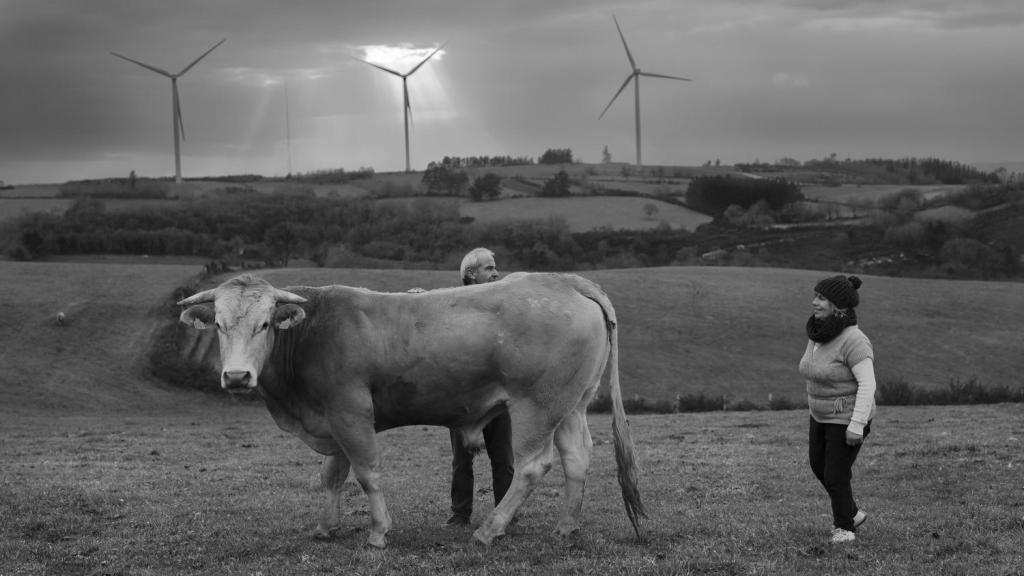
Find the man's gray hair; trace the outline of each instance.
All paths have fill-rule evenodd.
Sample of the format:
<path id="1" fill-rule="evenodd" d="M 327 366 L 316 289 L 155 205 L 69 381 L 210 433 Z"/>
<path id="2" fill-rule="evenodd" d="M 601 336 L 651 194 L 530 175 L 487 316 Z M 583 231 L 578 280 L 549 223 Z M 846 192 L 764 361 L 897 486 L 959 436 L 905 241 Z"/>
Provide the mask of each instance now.
<path id="1" fill-rule="evenodd" d="M 467 280 L 471 280 L 467 275 L 471 272 L 476 272 L 481 263 L 481 260 L 486 257 L 494 258 L 494 253 L 488 249 L 483 247 L 479 247 L 472 250 L 465 255 L 461 263 L 460 270 L 460 274 L 463 284 L 468 284 Z"/>

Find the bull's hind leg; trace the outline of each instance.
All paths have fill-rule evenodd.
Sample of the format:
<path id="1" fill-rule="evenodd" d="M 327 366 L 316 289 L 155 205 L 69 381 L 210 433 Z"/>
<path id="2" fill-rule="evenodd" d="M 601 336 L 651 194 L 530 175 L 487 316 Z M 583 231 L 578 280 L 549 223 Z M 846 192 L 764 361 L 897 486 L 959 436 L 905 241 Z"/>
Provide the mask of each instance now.
<path id="1" fill-rule="evenodd" d="M 329 539 L 331 534 L 339 528 L 341 521 L 342 490 L 350 469 L 349 459 L 342 453 L 332 455 L 326 456 L 321 464 L 321 485 L 325 493 L 325 497 L 318 524 L 313 533 L 314 538 L 321 539 Z"/>
<path id="2" fill-rule="evenodd" d="M 563 537 L 579 530 L 586 479 L 588 474 L 593 443 L 586 417 L 585 411 L 577 409 L 567 415 L 555 432 L 554 441 L 559 451 L 565 476 L 564 495 L 564 507 L 560 518 L 556 526 L 555 532 Z"/>
<path id="3" fill-rule="evenodd" d="M 504 534 L 505 529 L 520 507 L 553 464 L 554 452 L 552 423 L 546 421 L 539 410 L 525 412 L 512 407 L 510 413 L 512 420 L 512 442 L 515 455 L 515 469 L 511 485 L 499 504 L 483 522 L 474 533 L 476 540 L 489 545 L 495 538 Z"/>

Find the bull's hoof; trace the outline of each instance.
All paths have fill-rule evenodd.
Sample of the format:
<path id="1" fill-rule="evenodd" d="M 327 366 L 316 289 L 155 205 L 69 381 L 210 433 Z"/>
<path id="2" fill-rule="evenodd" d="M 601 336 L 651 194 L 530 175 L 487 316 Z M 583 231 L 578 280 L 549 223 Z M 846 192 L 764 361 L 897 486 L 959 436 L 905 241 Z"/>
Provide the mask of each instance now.
<path id="1" fill-rule="evenodd" d="M 475 540 L 486 546 L 490 546 L 496 538 L 504 535 L 504 533 L 492 534 L 484 529 L 484 526 L 480 526 L 473 534 Z"/>
<path id="2" fill-rule="evenodd" d="M 387 544 L 386 539 L 386 534 L 371 533 L 368 538 L 367 543 L 368 546 L 378 549 L 385 549 Z"/>
<path id="3" fill-rule="evenodd" d="M 314 540 L 322 541 L 331 540 L 340 527 L 337 526 L 333 527 L 326 527 L 319 525 L 312 531 L 312 536 Z"/>
<path id="4" fill-rule="evenodd" d="M 564 538 L 579 533 L 580 529 L 580 525 L 578 523 L 570 522 L 559 522 L 554 531 L 554 535 Z"/>

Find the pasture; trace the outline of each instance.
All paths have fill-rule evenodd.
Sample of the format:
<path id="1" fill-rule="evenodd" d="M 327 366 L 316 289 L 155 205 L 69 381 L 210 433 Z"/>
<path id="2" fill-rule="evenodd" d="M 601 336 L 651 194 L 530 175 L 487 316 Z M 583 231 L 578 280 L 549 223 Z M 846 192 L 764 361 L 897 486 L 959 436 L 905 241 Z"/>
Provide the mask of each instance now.
<path id="1" fill-rule="evenodd" d="M 474 218 L 476 222 L 486 224 L 504 221 L 529 219 L 544 220 L 550 217 L 564 218 L 571 232 L 584 232 L 599 228 L 639 230 L 650 229 L 666 224 L 673 228 L 694 231 L 699 225 L 712 221 L 711 217 L 684 207 L 649 198 L 604 196 L 565 198 L 518 198 L 488 202 L 465 202 L 460 205 L 460 215 Z M 644 210 L 647 204 L 655 205 L 657 212 L 649 217 Z"/>
<path id="2" fill-rule="evenodd" d="M 875 202 L 882 198 L 896 194 L 907 189 L 912 189 L 920 191 L 924 198 L 929 200 L 936 197 L 957 193 L 967 188 L 961 185 L 893 185 L 846 185 L 840 186 L 806 185 L 802 186 L 801 191 L 806 198 L 819 201 L 846 203 L 855 202 Z"/>
<path id="3" fill-rule="evenodd" d="M 550 537 L 559 502 L 560 468 L 556 465 L 526 503 L 519 521 L 489 549 L 471 541 L 471 529 L 440 527 L 448 512 L 449 451 L 447 433 L 438 428 L 412 427 L 383 433 L 384 488 L 395 524 L 385 552 L 365 548 L 367 502 L 355 484 L 346 486 L 343 528 L 330 542 L 311 539 L 320 494 L 316 489 L 319 458 L 294 438 L 276 428 L 263 407 L 205 395 L 136 412 L 117 412 L 96 403 L 90 415 L 67 416 L 40 411 L 13 413 L 6 407 L 0 425 L 0 458 L 0 574 L 246 575 L 251 574 L 611 574 L 818 575 L 1019 574 L 1024 562 L 1024 506 L 1020 422 L 1023 415 L 1018 406 L 883 408 L 854 472 L 859 503 L 871 515 L 853 544 L 838 548 L 825 544 L 830 522 L 827 499 L 805 465 L 805 412 L 723 413 L 631 417 L 643 470 L 641 490 L 650 511 L 646 542 L 637 544 L 625 516 L 615 480 L 608 416 L 590 416 L 596 444 L 580 533 L 564 540 Z M 490 510 L 489 475 L 479 461 L 474 525 Z"/>
<path id="4" fill-rule="evenodd" d="M 348 516 L 341 533 L 327 543 L 310 539 L 320 495 L 315 486 L 319 459 L 297 439 L 277 429 L 261 403 L 172 389 L 150 378 L 140 359 L 152 332 L 164 320 L 169 292 L 199 270 L 197 266 L 0 262 L 0 463 L 0 574 L 444 574 L 1020 574 L 1024 561 L 1024 452 L 1021 448 L 1024 407 L 1018 404 L 964 407 L 882 407 L 854 473 L 859 502 L 871 516 L 853 545 L 835 549 L 825 544 L 830 525 L 827 499 L 805 465 L 806 414 L 803 410 L 630 416 L 642 468 L 641 491 L 651 513 L 646 544 L 635 543 L 616 485 L 609 417 L 590 416 L 595 445 L 581 534 L 565 540 L 551 538 L 561 477 L 557 464 L 526 503 L 522 519 L 489 550 L 471 542 L 471 530 L 439 528 L 448 512 L 449 447 L 445 430 L 414 426 L 382 434 L 385 492 L 396 524 L 384 553 L 363 548 L 367 518 L 365 498 L 354 485 L 347 491 Z M 813 282 L 825 274 L 808 271 L 698 267 L 585 272 L 608 291 L 619 312 L 624 395 L 716 391 L 734 395 L 784 393 L 796 399 L 803 391 L 796 372 Z M 1019 385 L 1023 292 L 1019 284 L 939 281 L 868 277 L 862 290 L 862 324 L 875 343 L 881 381 L 895 375 L 923 385 L 976 376 L 984 383 Z M 287 269 L 261 273 L 277 285 L 339 283 L 389 290 L 453 285 L 456 274 L 434 271 Z M 489 474 L 479 460 L 474 524 L 490 509 Z M 52 315 L 66 310 L 68 325 L 58 328 Z"/>

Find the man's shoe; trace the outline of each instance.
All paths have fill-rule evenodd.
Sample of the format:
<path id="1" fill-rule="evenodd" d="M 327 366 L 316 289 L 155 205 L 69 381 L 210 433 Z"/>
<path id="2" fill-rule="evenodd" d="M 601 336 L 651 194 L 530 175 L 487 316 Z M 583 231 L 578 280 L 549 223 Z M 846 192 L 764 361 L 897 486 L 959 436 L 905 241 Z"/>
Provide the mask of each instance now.
<path id="1" fill-rule="evenodd" d="M 854 528 L 857 528 L 865 522 L 867 518 L 867 514 L 861 510 L 856 513 L 853 519 L 853 524 Z"/>
<path id="2" fill-rule="evenodd" d="M 468 526 L 470 521 L 469 517 L 458 514 L 454 514 L 443 524 L 446 526 Z"/>
<path id="3" fill-rule="evenodd" d="M 856 539 L 855 533 L 841 528 L 836 527 L 832 529 L 830 541 L 833 544 L 837 544 L 851 542 Z"/>

